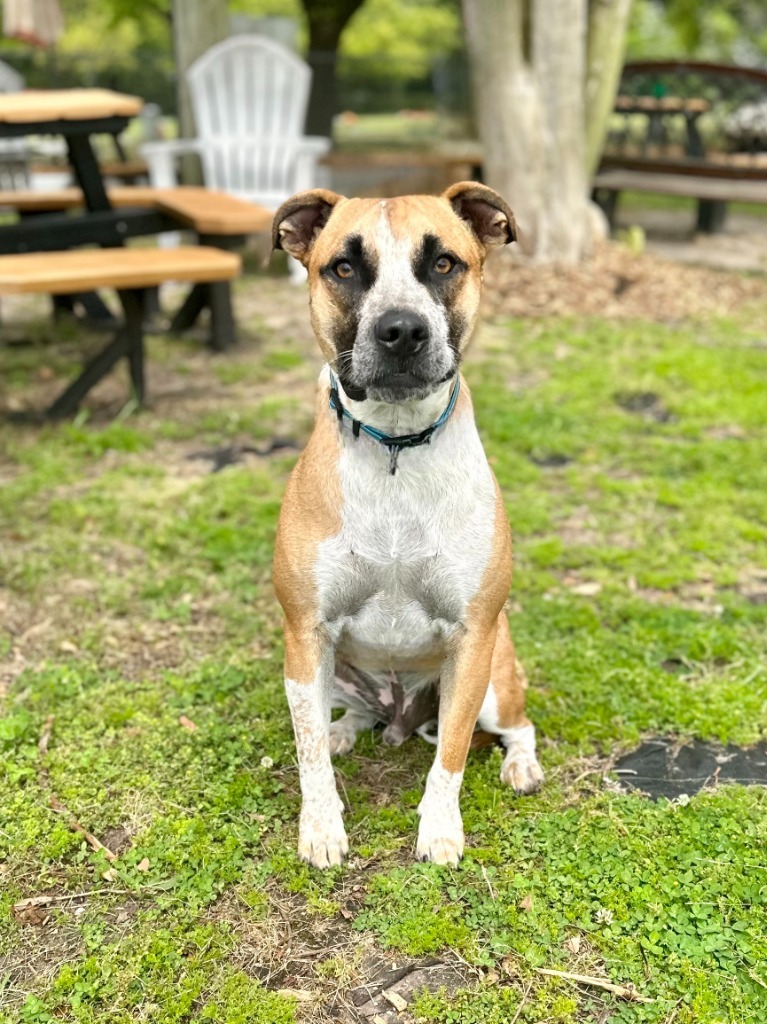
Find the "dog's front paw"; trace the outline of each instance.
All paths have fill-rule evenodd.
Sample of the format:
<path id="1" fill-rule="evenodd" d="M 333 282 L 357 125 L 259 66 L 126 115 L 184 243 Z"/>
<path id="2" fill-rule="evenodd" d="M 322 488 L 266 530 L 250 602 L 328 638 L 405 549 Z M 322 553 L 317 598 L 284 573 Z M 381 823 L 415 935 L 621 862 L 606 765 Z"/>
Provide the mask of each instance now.
<path id="1" fill-rule="evenodd" d="M 501 782 L 512 787 L 517 794 L 524 795 L 529 794 L 538 789 L 544 780 L 544 774 L 534 754 L 516 749 L 508 751 L 503 762 L 500 773 Z"/>
<path id="2" fill-rule="evenodd" d="M 300 858 L 315 867 L 322 869 L 342 864 L 349 848 L 348 840 L 339 811 L 332 811 L 328 809 L 324 815 L 302 810 L 299 829 L 298 853 Z"/>
<path id="3" fill-rule="evenodd" d="M 434 817 L 430 815 L 422 817 L 419 829 L 417 845 L 417 858 L 422 861 L 430 861 L 437 864 L 457 866 L 463 855 L 464 849 L 464 835 L 460 814 L 456 819 L 452 820 L 442 817 Z"/>

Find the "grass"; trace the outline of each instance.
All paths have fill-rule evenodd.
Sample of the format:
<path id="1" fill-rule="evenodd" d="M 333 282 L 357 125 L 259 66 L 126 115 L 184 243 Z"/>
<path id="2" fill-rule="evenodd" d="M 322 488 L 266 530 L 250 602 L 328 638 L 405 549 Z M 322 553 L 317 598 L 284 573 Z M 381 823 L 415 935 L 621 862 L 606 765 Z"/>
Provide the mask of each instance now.
<path id="1" fill-rule="evenodd" d="M 368 735 L 337 765 L 352 849 L 350 865 L 321 875 L 298 862 L 294 852 L 299 793 L 290 722 L 281 690 L 281 634 L 268 574 L 279 499 L 295 454 L 285 450 L 211 474 L 199 450 L 273 436 L 306 437 L 314 364 L 308 350 L 260 327 L 260 346 L 215 362 L 191 353 L 184 361 L 192 392 L 214 376 L 218 389 L 202 408 L 179 396 L 137 416 L 36 429 L 2 428 L 0 471 L 0 688 L 6 688 L 0 725 L 0 1019 L 3 1024 L 121 1024 L 130 1021 L 290 1024 L 295 1021 L 355 1020 L 348 995 L 371 977 L 371 963 L 450 963 L 457 982 L 414 993 L 402 1020 L 468 1024 L 619 1022 L 623 1024 L 743 1024 L 763 1020 L 767 1011 L 767 804 L 761 787 L 723 786 L 671 804 L 622 793 L 603 775 L 612 758 L 651 733 L 750 744 L 767 732 L 767 611 L 747 585 L 767 564 L 767 352 L 758 309 L 728 321 L 674 325 L 546 320 L 495 323 L 466 365 L 482 433 L 505 497 L 515 534 L 516 575 L 509 610 L 513 634 L 532 679 L 528 708 L 538 727 L 547 784 L 538 795 L 520 800 L 498 786 L 499 751 L 472 754 L 462 799 L 469 849 L 457 871 L 413 863 L 416 810 L 432 751 L 416 740 L 394 751 Z M 538 973 L 541 966 L 633 984 L 651 1002 L 639 1003 Z M 1 354 L 14 389 L 35 391 L 37 363 L 24 348 Z M 169 342 L 154 338 L 150 363 L 160 375 L 178 356 Z M 66 371 L 77 351 L 42 343 L 46 365 Z M 70 826 L 72 816 L 118 856 L 112 863 Z M 44 893 L 57 898 L 44 906 L 13 909 L 19 901 Z M 52 810 L 52 793 L 69 813 Z"/>

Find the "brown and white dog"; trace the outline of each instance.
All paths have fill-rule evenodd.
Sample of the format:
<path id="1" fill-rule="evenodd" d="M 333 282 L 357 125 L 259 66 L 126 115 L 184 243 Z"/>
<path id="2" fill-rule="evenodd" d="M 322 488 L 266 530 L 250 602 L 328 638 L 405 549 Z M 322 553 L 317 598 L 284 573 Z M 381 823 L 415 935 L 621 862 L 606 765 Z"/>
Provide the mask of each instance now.
<path id="1" fill-rule="evenodd" d="M 476 727 L 499 738 L 506 751 L 500 778 L 521 794 L 534 790 L 544 778 L 535 756 L 535 730 L 524 714 L 524 674 L 514 652 L 504 608 L 511 581 L 511 540 L 500 492 L 478 436 L 468 389 L 458 375 L 461 357 L 476 322 L 484 261 L 488 248 L 514 240 L 514 218 L 505 200 L 484 185 L 460 182 L 439 197 L 411 196 L 382 200 L 345 198 L 326 190 L 307 191 L 288 200 L 274 216 L 273 241 L 308 269 L 312 325 L 327 363 L 321 374 L 314 431 L 290 478 L 280 515 L 273 574 L 285 621 L 285 684 L 296 737 L 302 798 L 298 847 L 300 856 L 318 868 L 339 864 L 349 849 L 330 756 L 352 750 L 358 732 L 385 722 L 384 740 L 397 745 L 417 730 L 428 739 L 431 724 L 438 718 L 437 751 L 419 808 L 418 857 L 442 864 L 457 864 L 465 848 L 459 798 L 466 758 Z M 346 708 L 344 716 L 331 724 L 331 708 Z"/>

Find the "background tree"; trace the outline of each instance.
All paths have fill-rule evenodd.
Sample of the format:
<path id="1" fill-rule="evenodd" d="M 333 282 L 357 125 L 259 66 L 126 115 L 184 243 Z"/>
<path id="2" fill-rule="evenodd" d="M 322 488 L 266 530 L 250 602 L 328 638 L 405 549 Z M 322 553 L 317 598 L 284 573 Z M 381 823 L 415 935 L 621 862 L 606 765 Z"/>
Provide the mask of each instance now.
<path id="1" fill-rule="evenodd" d="M 342 33 L 352 17 L 362 4 L 364 0 L 302 0 L 308 26 L 308 47 L 307 60 L 313 70 L 313 80 L 306 122 L 307 133 L 324 136 L 331 136 L 333 118 L 338 110 L 337 81 L 338 50 Z"/>
<path id="2" fill-rule="evenodd" d="M 518 215 L 523 249 L 539 261 L 576 262 L 591 249 L 594 222 L 589 197 L 590 167 L 600 149 L 620 70 L 630 0 L 595 0 L 590 9 L 586 0 L 463 0 L 475 102 L 475 115 L 484 152 L 485 181 L 505 195 Z"/>

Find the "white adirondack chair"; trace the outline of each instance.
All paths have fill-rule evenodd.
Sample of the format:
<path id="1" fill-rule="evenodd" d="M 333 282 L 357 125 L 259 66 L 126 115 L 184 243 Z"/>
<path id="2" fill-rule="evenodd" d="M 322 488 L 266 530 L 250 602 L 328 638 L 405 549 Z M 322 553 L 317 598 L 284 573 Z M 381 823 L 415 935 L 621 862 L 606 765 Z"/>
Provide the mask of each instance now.
<path id="1" fill-rule="evenodd" d="M 27 142 L 23 139 L 0 139 L 0 187 L 8 189 L 24 188 L 29 186 Z M 10 93 L 17 92 L 23 89 L 25 84 L 24 79 L 18 72 L 5 62 L 0 60 L 0 93 Z"/>
<path id="2" fill-rule="evenodd" d="M 140 148 L 147 161 L 151 185 L 170 188 L 177 184 L 177 160 L 183 154 L 196 153 L 201 159 L 205 184 L 274 210 L 294 192 L 323 185 L 326 177 L 317 166 L 317 159 L 330 149 L 331 139 L 302 135 L 313 73 L 307 64 L 279 43 L 259 35 L 235 35 L 215 45 L 190 67 L 187 77 L 197 133 L 197 139 L 151 142 Z M 303 277 L 300 266 L 291 262 L 291 276 Z"/>

